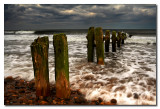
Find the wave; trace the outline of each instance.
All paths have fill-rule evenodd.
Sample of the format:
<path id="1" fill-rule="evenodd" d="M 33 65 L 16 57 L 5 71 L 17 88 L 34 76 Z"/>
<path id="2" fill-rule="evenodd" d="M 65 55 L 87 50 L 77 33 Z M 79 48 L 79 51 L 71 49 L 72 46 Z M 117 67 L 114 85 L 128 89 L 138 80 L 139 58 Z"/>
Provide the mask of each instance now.
<path id="1" fill-rule="evenodd" d="M 4 34 L 7 35 L 7 34 L 10 35 L 24 35 L 29 34 L 27 35 L 31 34 L 34 34 L 35 31 L 4 31 Z"/>

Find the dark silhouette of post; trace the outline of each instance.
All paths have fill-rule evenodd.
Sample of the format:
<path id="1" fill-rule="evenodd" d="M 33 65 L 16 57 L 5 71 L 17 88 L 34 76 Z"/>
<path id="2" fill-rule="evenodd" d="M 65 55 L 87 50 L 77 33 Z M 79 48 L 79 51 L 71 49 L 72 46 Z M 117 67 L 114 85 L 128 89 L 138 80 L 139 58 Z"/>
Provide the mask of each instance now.
<path id="1" fill-rule="evenodd" d="M 65 34 L 61 33 L 62 34 L 57 34 L 53 36 L 53 44 L 54 48 L 55 62 L 55 73 L 56 89 L 56 97 L 61 98 L 67 99 L 70 98 L 70 92 L 69 75 L 69 70 L 68 53 L 68 47 L 67 38 Z"/>
<path id="2" fill-rule="evenodd" d="M 116 31 L 112 31 L 112 52 L 116 52 Z"/>
<path id="3" fill-rule="evenodd" d="M 105 38 L 105 52 L 109 52 L 110 39 L 110 30 L 106 30 L 105 36 L 104 40 Z"/>
<path id="4" fill-rule="evenodd" d="M 48 54 L 49 42 L 48 37 L 38 37 L 38 38 L 34 40 L 34 41 L 31 45 L 31 52 L 33 64 L 34 72 L 35 82 L 36 92 L 36 96 L 49 96 L 50 92 L 49 77 L 48 60 Z"/>
<path id="5" fill-rule="evenodd" d="M 97 63 L 97 64 L 104 65 L 104 47 L 103 36 L 103 32 L 101 27 L 99 27 L 95 29 L 95 35 L 96 49 Z"/>
<path id="6" fill-rule="evenodd" d="M 87 48 L 87 54 L 88 62 L 94 62 L 94 45 L 95 47 L 94 42 L 94 27 L 90 27 L 88 31 L 88 33 L 86 37 L 88 41 Z"/>
<path id="7" fill-rule="evenodd" d="M 119 47 L 121 47 L 121 38 L 122 36 L 121 32 L 118 32 L 117 39 L 117 47 L 121 48 Z"/>

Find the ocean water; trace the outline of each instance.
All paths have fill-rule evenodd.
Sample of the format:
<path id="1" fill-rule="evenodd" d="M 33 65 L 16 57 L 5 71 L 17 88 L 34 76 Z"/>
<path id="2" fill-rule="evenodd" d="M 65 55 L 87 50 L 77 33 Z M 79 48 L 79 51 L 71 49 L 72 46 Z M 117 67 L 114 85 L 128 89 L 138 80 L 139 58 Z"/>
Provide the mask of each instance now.
<path id="1" fill-rule="evenodd" d="M 105 54 L 105 65 L 97 65 L 96 62 L 92 63 L 87 63 L 87 41 L 86 36 L 88 30 L 72 32 L 66 30 L 67 39 L 68 43 L 69 61 L 69 66 L 70 76 L 69 74 L 70 81 L 70 85 L 72 89 L 79 89 L 85 96 L 87 100 L 96 100 L 101 97 L 106 103 L 112 99 L 116 99 L 118 105 L 156 105 L 156 35 L 155 30 L 126 30 L 128 33 L 133 35 L 130 39 L 129 37 L 125 40 L 125 44 L 119 50 L 118 47 L 116 53 L 111 53 L 111 43 L 110 46 L 110 52 Z M 49 80 L 51 84 L 55 83 L 54 53 L 53 42 L 52 38 L 54 34 L 61 32 L 62 31 L 51 32 L 45 32 L 34 34 L 34 31 L 5 31 L 4 38 L 4 77 L 11 76 L 25 79 L 27 81 L 34 79 L 34 75 L 31 54 L 30 46 L 36 37 L 49 36 Z M 138 98 L 136 97 L 138 94 Z"/>

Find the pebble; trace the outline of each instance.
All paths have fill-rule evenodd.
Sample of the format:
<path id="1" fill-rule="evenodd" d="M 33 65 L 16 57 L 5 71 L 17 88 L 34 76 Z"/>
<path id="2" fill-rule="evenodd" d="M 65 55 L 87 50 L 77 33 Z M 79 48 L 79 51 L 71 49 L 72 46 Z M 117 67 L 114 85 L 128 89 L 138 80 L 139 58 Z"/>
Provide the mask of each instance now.
<path id="1" fill-rule="evenodd" d="M 103 99 L 99 97 L 98 100 L 100 102 L 104 101 L 103 100 Z"/>
<path id="2" fill-rule="evenodd" d="M 134 99 L 138 99 L 139 97 L 140 96 L 136 93 L 133 94 Z"/>
<path id="3" fill-rule="evenodd" d="M 9 76 L 5 78 L 5 80 L 10 81 L 14 80 L 12 76 Z"/>
<path id="4" fill-rule="evenodd" d="M 44 105 L 48 104 L 49 103 L 45 101 L 41 101 L 41 104 Z"/>
<path id="5" fill-rule="evenodd" d="M 24 80 L 21 80 L 18 82 L 23 83 L 24 83 Z"/>
<path id="6" fill-rule="evenodd" d="M 54 99 L 53 102 L 52 100 L 53 104 L 57 104 L 57 103 Z"/>
<path id="7" fill-rule="evenodd" d="M 132 96 L 132 93 L 131 92 L 127 94 L 127 96 L 128 98 Z"/>
<path id="8" fill-rule="evenodd" d="M 39 96 L 39 99 L 42 100 L 43 100 L 43 96 Z"/>
<path id="9" fill-rule="evenodd" d="M 8 93 L 15 93 L 17 91 L 13 90 L 8 90 Z"/>
<path id="10" fill-rule="evenodd" d="M 19 89 L 19 93 L 25 93 L 25 90 L 23 89 Z"/>
<path id="11" fill-rule="evenodd" d="M 85 99 L 83 97 L 79 96 L 80 97 L 74 97 L 74 99 L 75 103 L 76 103 L 80 104 L 85 102 Z"/>
<path id="12" fill-rule="evenodd" d="M 17 97 L 19 95 L 12 95 L 12 97 Z"/>
<path id="13" fill-rule="evenodd" d="M 82 94 L 80 90 L 79 88 L 77 91 L 78 96 L 79 95 L 83 95 Z"/>
<path id="14" fill-rule="evenodd" d="M 7 105 L 48 105 L 50 104 L 55 105 L 59 104 L 61 105 L 68 104 L 66 105 L 83 104 L 90 104 L 91 102 L 92 101 L 87 101 L 84 97 L 80 90 L 72 90 L 70 91 L 75 93 L 71 93 L 71 95 L 70 99 L 62 99 L 56 98 L 55 94 L 53 93 L 52 92 L 51 96 L 47 97 L 44 98 L 43 96 L 37 97 L 36 98 L 35 82 L 33 81 L 28 82 L 23 80 L 13 79 L 12 77 L 8 77 L 8 80 L 14 80 L 6 84 L 4 84 L 4 104 Z M 93 101 L 93 105 L 98 105 L 100 103 L 98 99 L 97 101 Z M 51 92 L 55 91 L 55 87 L 51 86 Z M 6 79 L 5 80 L 6 82 Z"/>
<path id="15" fill-rule="evenodd" d="M 34 102 L 31 100 L 29 100 L 28 103 L 31 104 Z"/>
<path id="16" fill-rule="evenodd" d="M 115 99 L 111 99 L 111 101 L 110 102 L 114 104 L 117 104 L 117 100 Z"/>
<path id="17" fill-rule="evenodd" d="M 101 101 L 100 105 L 104 105 L 106 103 L 102 102 Z"/>

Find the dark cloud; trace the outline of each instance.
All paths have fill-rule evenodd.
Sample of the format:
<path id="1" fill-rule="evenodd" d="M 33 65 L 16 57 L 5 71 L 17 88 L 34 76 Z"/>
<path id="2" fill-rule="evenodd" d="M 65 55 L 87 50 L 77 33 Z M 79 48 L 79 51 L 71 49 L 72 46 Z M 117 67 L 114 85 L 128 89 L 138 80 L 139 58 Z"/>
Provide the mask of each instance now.
<path id="1" fill-rule="evenodd" d="M 28 4 L 5 4 L 4 7 L 4 26 L 5 30 L 14 30 L 19 29 L 23 30 L 36 29 L 70 29 L 89 28 L 89 26 L 101 26 L 102 28 L 119 29 L 156 29 L 157 8 L 156 5 L 151 4 L 145 5 L 137 5 L 133 4 L 117 5 L 102 4 L 98 5 L 92 4 L 83 5 L 71 4 L 39 4 L 34 5 Z"/>

